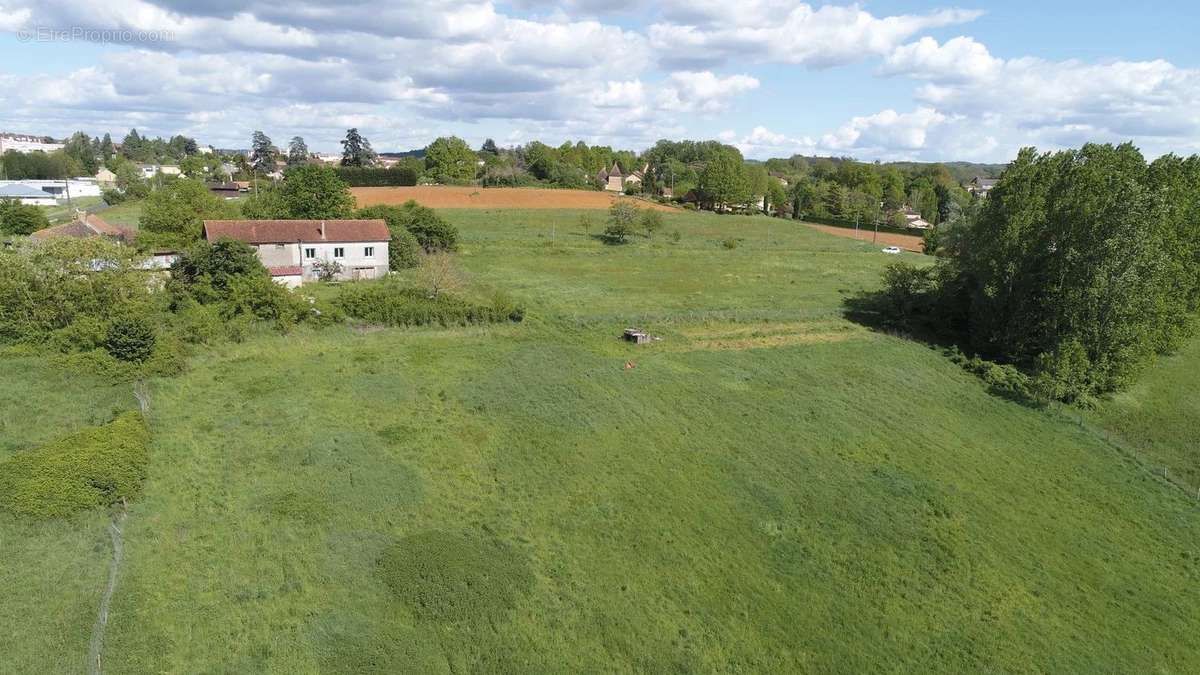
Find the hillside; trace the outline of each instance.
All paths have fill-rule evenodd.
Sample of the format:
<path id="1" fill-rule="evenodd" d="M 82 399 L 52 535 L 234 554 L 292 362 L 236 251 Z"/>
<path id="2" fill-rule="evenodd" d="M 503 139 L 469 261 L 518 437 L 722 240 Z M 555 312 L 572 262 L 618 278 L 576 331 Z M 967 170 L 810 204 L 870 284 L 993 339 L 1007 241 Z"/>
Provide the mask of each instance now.
<path id="1" fill-rule="evenodd" d="M 869 330 L 844 318 L 843 300 L 876 285 L 889 257 L 874 247 L 775 219 L 669 212 L 663 232 L 623 247 L 605 246 L 579 229 L 580 211 L 444 211 L 463 233 L 462 263 L 477 293 L 508 292 L 528 307 L 524 323 L 469 328 L 397 330 L 361 325 L 258 335 L 205 352 L 182 376 L 149 382 L 150 476 L 124 525 L 124 560 L 105 639 L 105 672 L 434 673 L 467 672 L 1194 672 L 1200 668 L 1200 512 L 1193 497 L 1155 477 L 1092 428 L 1139 417 L 1141 406 L 1195 395 L 1196 382 L 1163 374 L 1087 424 L 991 396 L 981 382 L 923 344 Z M 0 624 L 6 669 L 15 672 L 81 672 L 107 571 L 109 518 L 99 511 L 63 521 L 30 522 L 0 511 Z M 70 376 L 33 357 L 7 354 L 0 391 L 0 460 L 136 407 L 130 387 Z M 637 348 L 616 339 L 631 324 L 663 339 Z M 1155 423 L 1121 426 L 1132 437 L 1153 438 Z"/>

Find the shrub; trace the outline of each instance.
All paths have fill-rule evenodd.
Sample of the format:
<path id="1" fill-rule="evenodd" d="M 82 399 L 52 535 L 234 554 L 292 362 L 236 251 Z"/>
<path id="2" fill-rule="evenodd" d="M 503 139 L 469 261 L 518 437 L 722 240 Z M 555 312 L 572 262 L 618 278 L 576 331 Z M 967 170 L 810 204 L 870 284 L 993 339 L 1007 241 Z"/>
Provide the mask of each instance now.
<path id="1" fill-rule="evenodd" d="M 634 227 L 638 216 L 639 208 L 629 200 L 617 200 L 610 206 L 607 224 L 602 237 L 610 243 L 618 244 L 625 243 L 628 237 L 634 235 Z"/>
<path id="2" fill-rule="evenodd" d="M 1086 402 L 1093 388 L 1089 375 L 1092 370 L 1092 364 L 1083 345 L 1077 340 L 1070 340 L 1058 346 L 1053 352 L 1040 355 L 1035 366 L 1034 388 L 1040 397 L 1071 403 Z"/>
<path id="3" fill-rule="evenodd" d="M 27 235 L 44 228 L 49 227 L 50 223 L 42 209 L 38 206 L 21 204 L 18 200 L 7 199 L 0 201 L 0 234 Z"/>
<path id="4" fill-rule="evenodd" d="M 671 232 L 670 237 L 672 243 L 679 243 L 682 238 L 682 233 L 677 229 Z"/>
<path id="5" fill-rule="evenodd" d="M 525 311 L 506 299 L 489 305 L 478 304 L 444 293 L 433 297 L 424 289 L 401 286 L 393 281 L 385 281 L 346 286 L 335 300 L 335 304 L 347 314 L 358 319 L 383 325 L 400 326 L 439 325 L 445 326 L 491 323 L 507 321 L 522 321 Z"/>
<path id="6" fill-rule="evenodd" d="M 344 268 L 341 263 L 335 260 L 322 259 L 313 264 L 313 271 L 319 281 L 329 282 L 334 280 L 342 273 Z"/>
<path id="7" fill-rule="evenodd" d="M 154 327 L 146 318 L 138 316 L 119 317 L 111 322 L 108 328 L 104 344 L 105 350 L 116 359 L 127 362 L 140 363 L 149 359 L 155 349 L 156 335 Z"/>
<path id="8" fill-rule="evenodd" d="M 80 511 L 112 504 L 138 496 L 145 477 L 149 459 L 147 450 L 148 432 L 140 413 L 124 413 L 107 425 L 82 431 L 37 449 L 18 454 L 0 464 L 0 508 L 22 516 L 41 519 L 67 516 Z"/>
<path id="9" fill-rule="evenodd" d="M 421 620 L 440 622 L 476 621 L 486 625 L 502 617 L 515 606 L 518 597 L 532 589 L 534 578 L 527 561 L 513 548 L 497 540 L 481 536 L 460 535 L 431 531 L 405 537 L 385 550 L 378 562 L 378 571 L 393 593 Z"/>
<path id="10" fill-rule="evenodd" d="M 724 239 L 721 243 L 722 247 L 728 250 L 732 250 L 737 248 L 739 244 L 738 239 L 730 237 Z"/>
<path id="11" fill-rule="evenodd" d="M 102 199 L 108 206 L 116 206 L 126 201 L 127 197 L 124 193 L 116 189 L 106 189 L 102 191 Z"/>
<path id="12" fill-rule="evenodd" d="M 409 200 L 400 206 L 388 205 L 378 205 L 364 208 L 354 212 L 357 218 L 379 218 L 386 221 L 394 243 L 402 230 L 411 233 L 416 239 L 424 251 L 428 252 L 457 250 L 458 244 L 458 233 L 456 228 L 438 215 L 434 210 L 421 205 L 414 200 Z"/>
<path id="13" fill-rule="evenodd" d="M 201 241 L 182 253 L 171 269 L 171 280 L 168 286 L 173 296 L 173 306 L 177 306 L 184 295 L 202 304 L 223 301 L 228 295 L 233 280 L 245 277 L 261 277 L 269 280 L 267 273 L 253 248 L 244 243 L 230 239 L 220 239 L 215 242 Z"/>

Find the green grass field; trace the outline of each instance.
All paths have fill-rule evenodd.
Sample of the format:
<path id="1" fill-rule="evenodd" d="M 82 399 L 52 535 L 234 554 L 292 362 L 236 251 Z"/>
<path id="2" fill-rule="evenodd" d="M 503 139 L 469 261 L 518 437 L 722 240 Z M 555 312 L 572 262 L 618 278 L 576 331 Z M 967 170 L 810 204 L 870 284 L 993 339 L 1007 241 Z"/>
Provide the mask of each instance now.
<path id="1" fill-rule="evenodd" d="M 124 525 L 125 556 L 103 647 L 105 673 L 814 672 L 1197 672 L 1200 663 L 1200 505 L 1092 429 L 1102 426 L 1157 449 L 1195 438 L 1178 398 L 1196 399 L 1196 378 L 1172 377 L 1170 363 L 1083 423 L 990 396 L 981 382 L 924 345 L 868 330 L 843 318 L 843 299 L 876 285 L 892 255 L 776 219 L 674 214 L 654 240 L 607 247 L 580 230 L 577 212 L 446 211 L 464 235 L 461 262 L 478 294 L 504 289 L 528 307 L 524 323 L 453 329 L 385 330 L 363 325 L 259 336 L 202 353 L 183 376 L 149 382 L 150 478 Z M 110 555 L 106 513 L 34 524 L 0 512 L 0 672 L 82 672 Z M 30 356 L 0 360 L 0 454 L 18 452 L 136 406 L 130 388 L 62 375 Z M 627 325 L 643 326 L 663 340 L 635 347 L 616 338 Z"/>

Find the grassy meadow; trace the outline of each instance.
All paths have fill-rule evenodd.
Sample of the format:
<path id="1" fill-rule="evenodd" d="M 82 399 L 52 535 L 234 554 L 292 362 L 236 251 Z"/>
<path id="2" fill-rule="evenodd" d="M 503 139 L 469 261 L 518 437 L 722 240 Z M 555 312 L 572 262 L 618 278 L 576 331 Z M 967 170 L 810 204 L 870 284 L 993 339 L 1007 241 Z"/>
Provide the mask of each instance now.
<path id="1" fill-rule="evenodd" d="M 891 257 L 874 247 L 776 219 L 668 213 L 664 231 L 621 247 L 600 244 L 601 213 L 585 232 L 578 211 L 443 211 L 463 235 L 460 263 L 476 293 L 508 292 L 528 309 L 523 323 L 449 329 L 388 329 L 359 325 L 256 336 L 205 350 L 181 376 L 149 382 L 150 477 L 124 523 L 124 559 L 104 641 L 104 673 L 1031 672 L 1197 672 L 1200 664 L 1200 507 L 1195 497 L 1156 476 L 1109 438 L 1116 434 L 1175 467 L 1195 466 L 1194 406 L 1196 348 L 1166 362 L 1142 385 L 1080 420 L 1002 400 L 934 349 L 846 321 L 843 300 L 876 285 Z M 107 513 L 33 523 L 0 511 L 0 672 L 82 672 L 110 553 Z M 0 459 L 136 407 L 131 388 L 70 376 L 28 355 L 0 355 Z M 663 339 L 637 347 L 616 339 L 631 324 Z"/>

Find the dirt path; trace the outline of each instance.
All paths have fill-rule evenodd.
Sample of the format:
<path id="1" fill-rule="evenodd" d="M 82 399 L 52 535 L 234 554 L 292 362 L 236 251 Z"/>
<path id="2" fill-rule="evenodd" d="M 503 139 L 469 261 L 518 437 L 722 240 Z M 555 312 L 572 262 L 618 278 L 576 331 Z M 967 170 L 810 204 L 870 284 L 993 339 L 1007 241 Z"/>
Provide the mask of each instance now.
<path id="1" fill-rule="evenodd" d="M 360 208 L 380 204 L 401 204 L 411 198 L 429 208 L 525 209 L 561 209 L 568 208 L 591 209 L 607 209 L 620 195 L 610 192 L 578 190 L 530 188 L 484 188 L 469 186 L 414 186 L 410 187 L 359 187 L 350 189 Z M 640 207 L 675 212 L 674 208 L 644 200 L 635 200 Z"/>
<path id="2" fill-rule="evenodd" d="M 107 624 L 112 598 L 116 590 L 119 572 L 123 558 L 123 533 L 121 529 L 128 517 L 127 506 L 122 500 L 120 513 L 115 516 L 110 524 L 109 532 L 113 550 L 113 556 L 110 564 L 107 584 L 103 593 L 97 617 L 92 630 L 87 661 L 87 671 L 89 675 L 102 675 L 101 658 L 104 634 Z M 143 415 L 149 411 L 149 396 L 144 383 L 140 381 L 134 384 L 134 394 Z"/>
<path id="3" fill-rule="evenodd" d="M 922 236 L 906 235 L 883 232 L 879 232 L 876 244 L 881 247 L 890 246 L 897 246 L 905 250 L 921 253 L 924 249 Z M 875 235 L 873 231 L 868 229 L 863 229 L 857 232 L 853 229 L 810 223 L 804 223 L 810 228 L 841 237 L 854 238 L 867 242 L 872 242 Z"/>

